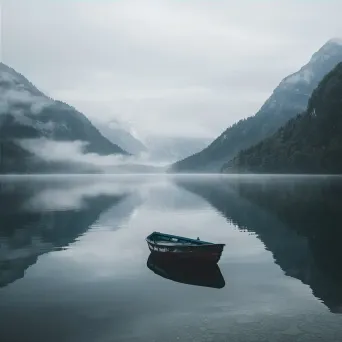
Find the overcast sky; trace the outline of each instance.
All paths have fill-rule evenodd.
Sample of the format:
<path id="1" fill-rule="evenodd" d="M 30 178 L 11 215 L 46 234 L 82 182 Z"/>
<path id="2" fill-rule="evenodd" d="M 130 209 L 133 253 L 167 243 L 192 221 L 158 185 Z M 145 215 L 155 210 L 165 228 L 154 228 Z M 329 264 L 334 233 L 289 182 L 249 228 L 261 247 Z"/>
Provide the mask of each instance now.
<path id="1" fill-rule="evenodd" d="M 321 45 L 331 38 L 342 36 L 342 0 L 335 0 L 151 0 L 2 0 L 1 43 L 2 61 L 23 74 L 45 93 L 73 105 L 90 117 L 106 120 L 116 118 L 133 125 L 142 137 L 152 134 L 162 134 L 174 136 L 217 136 L 228 126 L 240 119 L 254 114 L 284 77 L 300 68 Z"/>

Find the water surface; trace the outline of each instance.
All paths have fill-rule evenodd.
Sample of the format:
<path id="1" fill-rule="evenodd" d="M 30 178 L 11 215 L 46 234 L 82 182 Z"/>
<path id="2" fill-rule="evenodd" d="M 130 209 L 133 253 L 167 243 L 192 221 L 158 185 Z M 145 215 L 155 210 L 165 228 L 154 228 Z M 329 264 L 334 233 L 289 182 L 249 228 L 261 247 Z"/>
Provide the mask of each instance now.
<path id="1" fill-rule="evenodd" d="M 337 177 L 225 176 L 74 176 L 3 177 L 0 181 L 0 340 L 5 342 L 76 341 L 290 341 L 342 341 L 342 219 L 342 181 Z M 150 255 L 144 238 L 153 231 L 159 231 L 222 243 L 226 246 L 217 270 L 201 270 L 202 274 L 166 269 L 169 280 L 148 262 Z"/>

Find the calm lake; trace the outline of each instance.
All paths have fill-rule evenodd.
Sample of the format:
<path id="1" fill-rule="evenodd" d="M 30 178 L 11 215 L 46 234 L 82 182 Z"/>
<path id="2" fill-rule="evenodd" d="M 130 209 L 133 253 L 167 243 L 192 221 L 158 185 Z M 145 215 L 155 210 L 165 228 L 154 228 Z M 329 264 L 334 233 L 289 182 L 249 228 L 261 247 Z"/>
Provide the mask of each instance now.
<path id="1" fill-rule="evenodd" d="M 190 341 L 342 341 L 342 177 L 225 176 L 127 176 L 73 176 L 0 177 L 0 342 L 41 342 Z M 145 239 L 153 230 L 226 244 L 221 260 L 212 272 L 180 274 L 175 270 L 162 269 L 149 260 L 149 252 Z"/>

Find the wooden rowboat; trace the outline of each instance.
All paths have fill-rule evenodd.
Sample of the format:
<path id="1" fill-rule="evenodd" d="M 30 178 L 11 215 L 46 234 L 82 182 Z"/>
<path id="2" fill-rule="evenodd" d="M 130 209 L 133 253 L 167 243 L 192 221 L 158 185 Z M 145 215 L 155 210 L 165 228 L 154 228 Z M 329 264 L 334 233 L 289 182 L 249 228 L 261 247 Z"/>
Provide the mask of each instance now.
<path id="1" fill-rule="evenodd" d="M 151 253 L 147 261 L 147 267 L 156 274 L 166 279 L 172 280 L 172 281 L 185 284 L 206 287 L 221 289 L 225 286 L 225 281 L 219 267 L 216 263 L 204 263 L 196 261 L 187 260 L 187 261 L 182 260 L 174 261 L 170 259 L 162 259 L 157 257 Z"/>
<path id="2" fill-rule="evenodd" d="M 209 242 L 203 241 L 197 238 L 197 240 L 179 236 L 165 234 L 158 232 L 152 232 L 146 239 L 149 248 L 152 253 L 161 258 L 194 259 L 209 262 L 218 262 L 221 256 L 225 244 L 216 244 Z"/>

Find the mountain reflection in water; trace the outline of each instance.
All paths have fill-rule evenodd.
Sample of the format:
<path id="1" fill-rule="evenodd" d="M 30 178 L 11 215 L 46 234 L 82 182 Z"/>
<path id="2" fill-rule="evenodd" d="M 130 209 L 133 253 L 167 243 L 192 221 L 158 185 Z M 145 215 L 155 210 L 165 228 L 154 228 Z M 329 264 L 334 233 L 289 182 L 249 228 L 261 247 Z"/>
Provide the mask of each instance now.
<path id="1" fill-rule="evenodd" d="M 334 314 L 342 312 L 342 252 L 340 245 L 342 234 L 342 185 L 340 177 L 228 176 L 98 175 L 70 176 L 0 177 L 0 340 L 18 342 L 26 341 L 43 342 L 77 341 L 88 342 L 120 341 L 125 342 L 182 341 L 273 341 L 282 342 L 297 341 L 308 342 L 317 341 L 334 342 L 342 340 L 342 315 Z M 208 268 L 203 265 L 166 264 L 151 257 L 145 239 L 153 230 L 223 243 L 226 247 L 218 264 Z"/>
<path id="2" fill-rule="evenodd" d="M 108 184 L 99 183 L 94 186 L 87 181 L 74 179 L 70 180 L 62 179 L 47 179 L 43 180 L 36 181 L 14 178 L 9 180 L 5 178 L 0 183 L 0 288 L 5 286 L 23 277 L 27 268 L 36 263 L 40 255 L 53 251 L 60 250 L 75 242 L 78 238 L 87 232 L 101 215 L 108 211 L 113 219 L 109 222 L 113 228 L 117 227 L 120 221 L 129 215 L 140 202 L 131 196 L 127 188 L 114 187 L 108 190 Z M 114 212 L 118 206 L 118 212 Z"/>
<path id="3" fill-rule="evenodd" d="M 309 285 L 315 296 L 322 300 L 327 307 L 333 312 L 342 313 L 342 250 L 341 246 L 342 236 L 342 179 L 338 177 L 294 177 L 272 176 L 250 177 L 246 176 L 230 179 L 220 178 L 199 182 L 188 179 L 176 179 L 176 184 L 189 191 L 200 196 L 207 201 L 230 222 L 237 226 L 240 230 L 253 232 L 264 244 L 266 249 L 272 252 L 276 263 L 280 266 L 286 275 L 296 278 Z"/>

